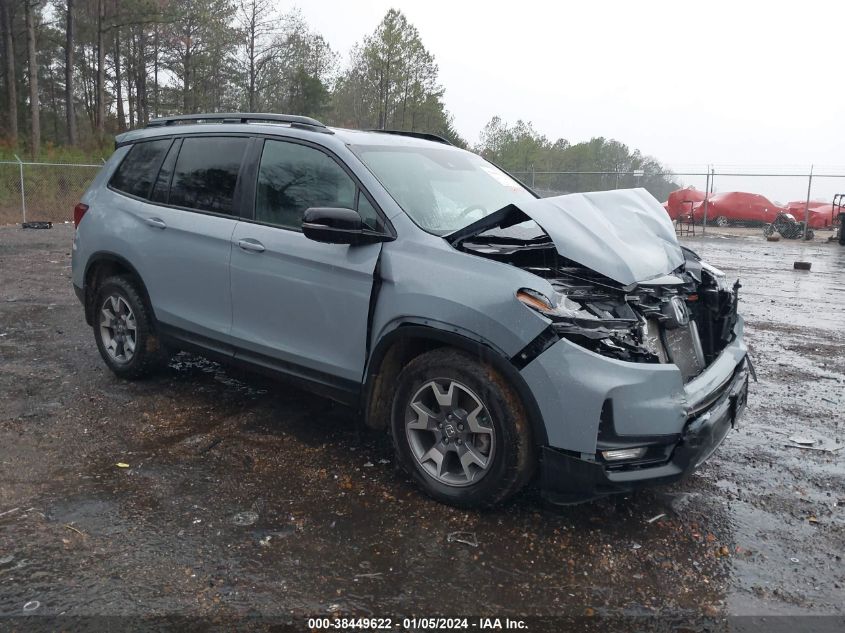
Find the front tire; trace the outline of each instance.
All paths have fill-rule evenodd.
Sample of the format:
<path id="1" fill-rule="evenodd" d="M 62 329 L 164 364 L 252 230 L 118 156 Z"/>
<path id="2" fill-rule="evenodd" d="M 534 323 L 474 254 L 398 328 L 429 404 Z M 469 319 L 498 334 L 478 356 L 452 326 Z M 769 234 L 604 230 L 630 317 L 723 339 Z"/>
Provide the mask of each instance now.
<path id="1" fill-rule="evenodd" d="M 167 356 L 156 335 L 152 316 L 135 284 L 124 276 L 114 276 L 106 279 L 97 290 L 94 311 L 94 336 L 99 351 L 108 368 L 119 377 L 127 379 L 135 379 L 147 376 L 161 367 L 167 361 Z"/>
<path id="2" fill-rule="evenodd" d="M 391 412 L 391 429 L 398 462 L 409 475 L 431 496 L 441 502 L 460 507 L 491 507 L 504 501 L 520 490 L 532 476 L 536 466 L 535 451 L 525 410 L 515 392 L 494 368 L 461 351 L 449 348 L 441 348 L 421 355 L 411 361 L 399 375 Z"/>

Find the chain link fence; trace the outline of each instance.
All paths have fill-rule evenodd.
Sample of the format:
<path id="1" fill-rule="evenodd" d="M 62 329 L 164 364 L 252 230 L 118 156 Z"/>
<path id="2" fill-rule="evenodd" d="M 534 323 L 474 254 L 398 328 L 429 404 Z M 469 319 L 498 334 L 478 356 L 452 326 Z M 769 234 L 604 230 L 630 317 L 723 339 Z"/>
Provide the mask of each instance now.
<path id="1" fill-rule="evenodd" d="M 543 197 L 572 193 L 638 187 L 645 187 L 661 202 L 665 201 L 672 190 L 680 187 L 693 186 L 702 192 L 707 191 L 712 195 L 724 192 L 738 191 L 766 196 L 772 203 L 771 216 L 781 209 L 791 211 L 799 222 L 811 219 L 808 207 L 813 209 L 815 228 L 823 230 L 833 230 L 838 224 L 837 208 L 830 204 L 836 194 L 845 193 L 845 167 L 808 167 L 782 165 L 776 166 L 696 165 L 649 174 L 641 170 L 625 172 L 601 171 L 519 171 L 511 173 Z M 706 208 L 702 217 L 695 220 L 706 229 L 710 225 L 722 226 L 726 218 L 708 215 Z M 738 222 L 739 225 L 756 225 L 762 222 Z M 823 223 L 817 213 L 828 214 Z M 829 203 L 824 207 L 818 207 L 818 201 Z"/>
<path id="2" fill-rule="evenodd" d="M 702 191 L 713 192 L 738 190 L 765 194 L 770 190 L 781 193 L 782 203 L 811 199 L 831 200 L 834 193 L 845 192 L 845 168 L 811 168 L 807 173 L 795 168 L 775 170 L 709 165 L 658 173 L 598 171 L 525 171 L 511 173 L 544 197 L 569 193 L 639 187 L 645 187 L 662 202 L 675 186 L 692 185 Z M 28 221 L 46 221 L 59 222 L 72 220 L 73 209 L 103 164 L 43 163 L 0 160 L 0 224 L 10 224 Z"/>
<path id="3" fill-rule="evenodd" d="M 46 221 L 59 222 L 72 220 L 74 207 L 103 164 L 34 163 L 19 161 L 0 161 L 0 224 L 10 224 L 31 221 Z"/>

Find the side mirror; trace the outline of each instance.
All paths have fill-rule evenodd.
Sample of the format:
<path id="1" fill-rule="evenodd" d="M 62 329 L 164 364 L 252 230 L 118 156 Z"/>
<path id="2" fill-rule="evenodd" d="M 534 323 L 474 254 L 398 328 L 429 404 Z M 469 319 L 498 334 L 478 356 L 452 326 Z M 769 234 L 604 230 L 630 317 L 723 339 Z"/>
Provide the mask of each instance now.
<path id="1" fill-rule="evenodd" d="M 306 237 L 317 242 L 355 245 L 373 243 L 383 241 L 389 238 L 364 228 L 360 215 L 355 210 L 344 208 L 313 207 L 306 210 L 303 216 L 302 230 Z"/>

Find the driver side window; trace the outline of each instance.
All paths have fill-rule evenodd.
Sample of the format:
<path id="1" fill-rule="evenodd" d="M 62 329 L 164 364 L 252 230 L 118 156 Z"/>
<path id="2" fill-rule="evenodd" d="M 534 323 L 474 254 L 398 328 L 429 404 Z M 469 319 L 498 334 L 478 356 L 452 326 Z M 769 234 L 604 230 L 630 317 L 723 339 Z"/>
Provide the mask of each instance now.
<path id="1" fill-rule="evenodd" d="M 355 208 L 357 187 L 355 182 L 335 161 L 322 151 L 300 144 L 281 141 L 266 140 L 264 146 L 259 169 L 256 196 L 255 220 L 294 230 L 301 230 L 303 212 L 310 207 L 322 207 Z"/>

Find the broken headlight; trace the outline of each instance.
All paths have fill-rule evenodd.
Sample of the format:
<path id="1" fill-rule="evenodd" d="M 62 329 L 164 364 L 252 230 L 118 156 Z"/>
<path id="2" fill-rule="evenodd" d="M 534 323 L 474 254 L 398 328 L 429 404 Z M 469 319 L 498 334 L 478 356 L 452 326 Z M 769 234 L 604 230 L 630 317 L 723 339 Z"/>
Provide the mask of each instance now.
<path id="1" fill-rule="evenodd" d="M 612 314 L 599 303 L 589 301 L 557 292 L 550 298 L 535 290 L 524 288 L 518 291 L 516 296 L 523 304 L 551 319 L 555 328 L 563 331 L 570 327 L 586 330 L 594 330 L 601 336 L 606 336 L 616 331 L 626 332 L 639 323 L 635 314 L 631 311 L 630 318 L 620 318 Z"/>
<path id="2" fill-rule="evenodd" d="M 718 290 L 724 292 L 730 292 L 731 289 L 727 281 L 727 278 L 725 273 L 719 269 L 703 261 L 700 262 L 702 270 L 708 273 L 713 279 Z"/>
<path id="3" fill-rule="evenodd" d="M 557 292 L 551 298 L 538 291 L 522 288 L 516 294 L 517 299 L 529 308 L 550 319 L 554 330 L 558 335 L 594 352 L 621 360 L 643 362 L 658 362 L 657 357 L 641 345 L 640 337 L 641 321 L 625 302 L 611 306 L 591 297 L 573 296 Z M 626 312 L 623 316 L 611 313 L 611 308 L 617 313 L 620 309 Z"/>

